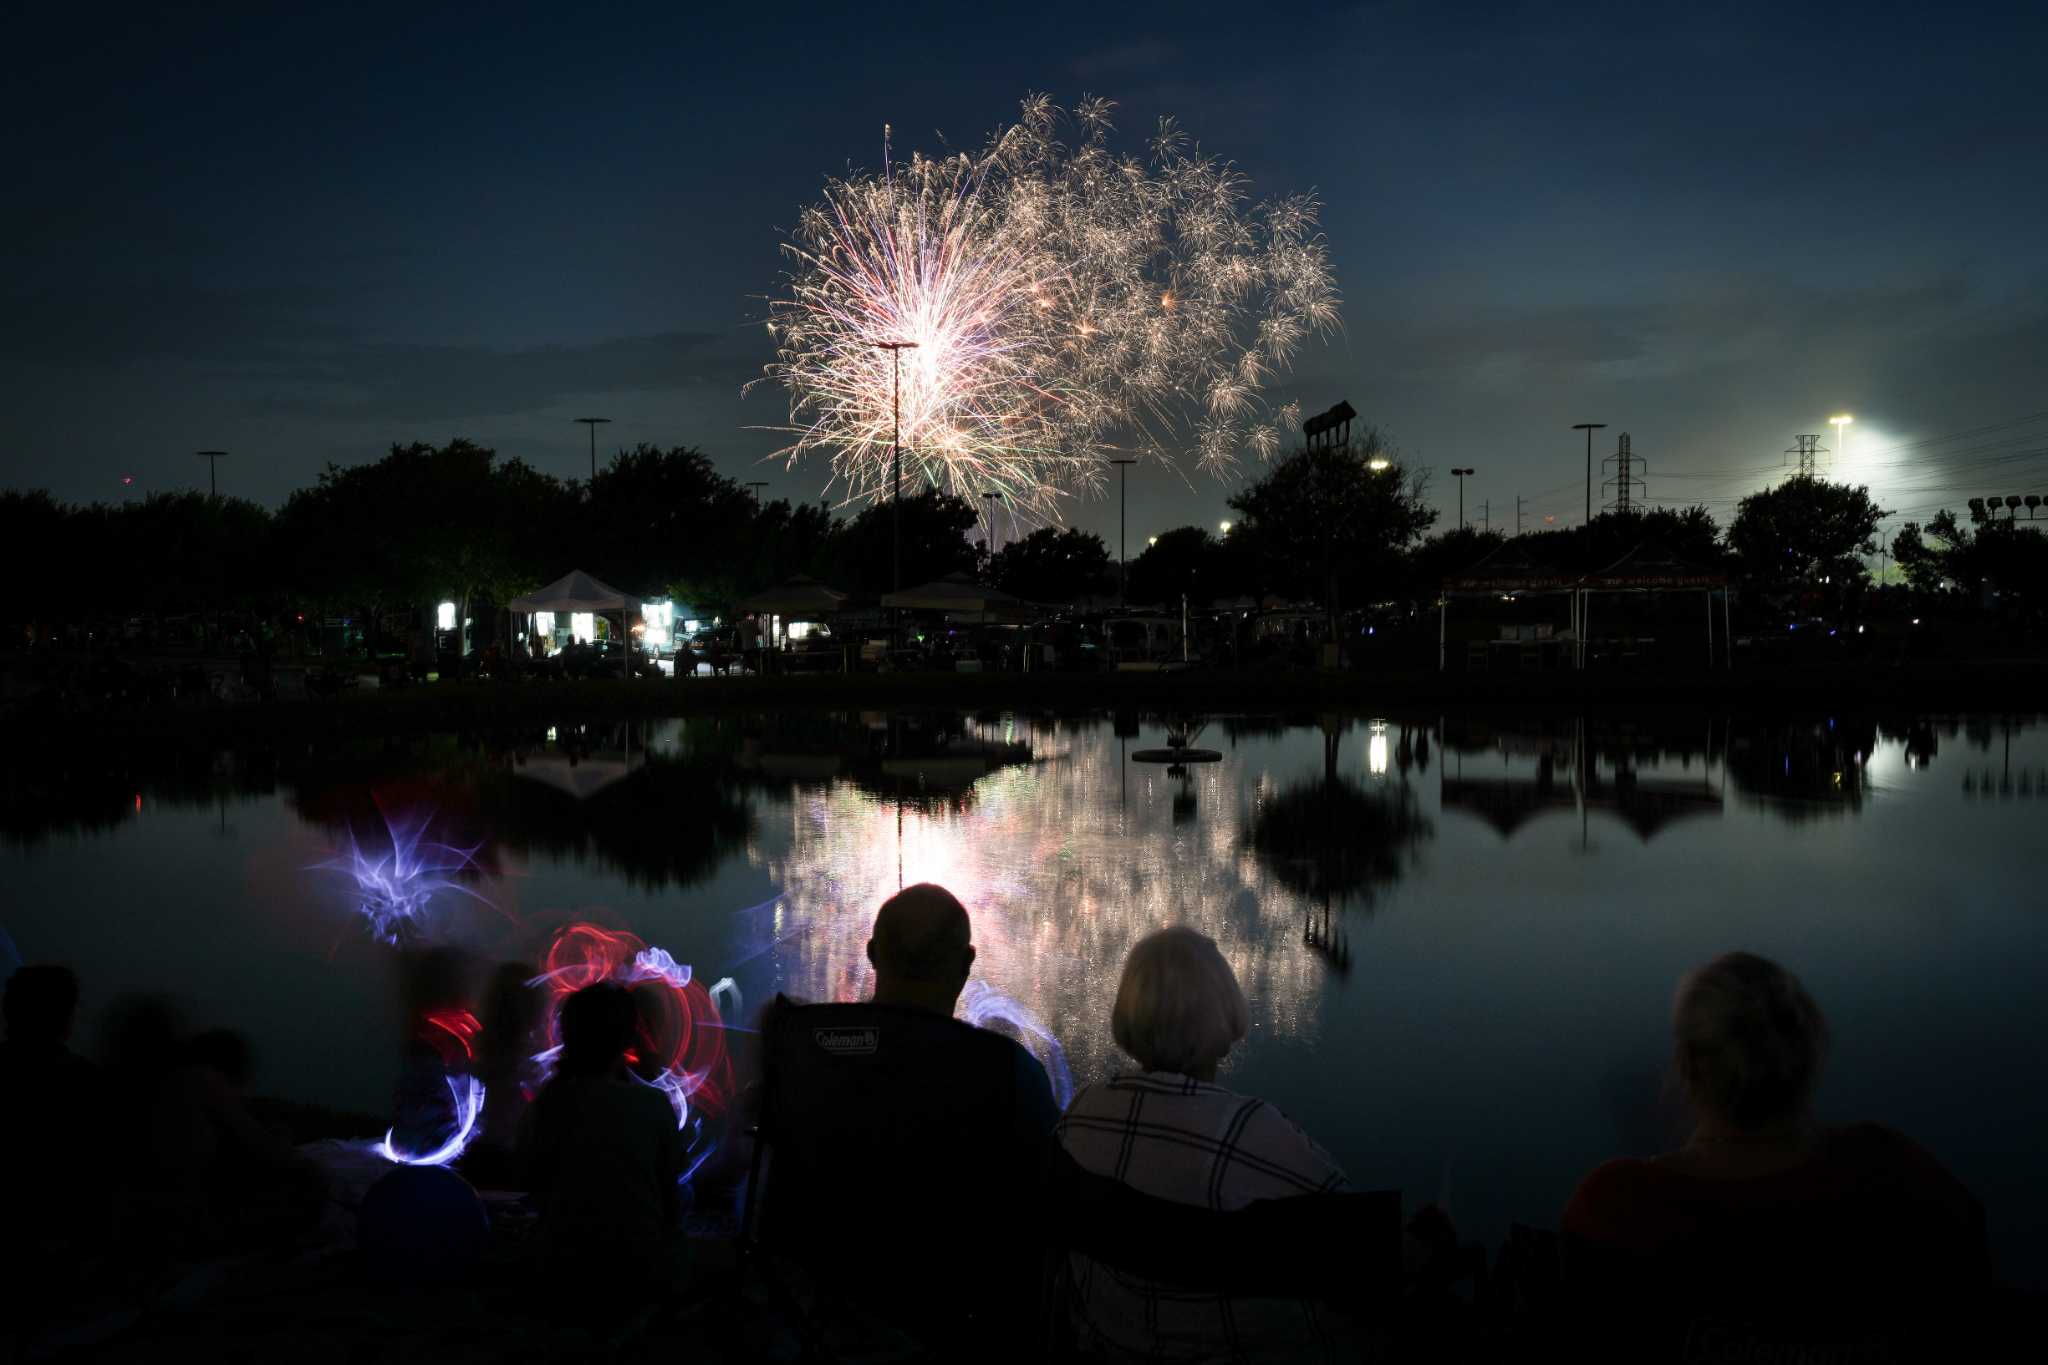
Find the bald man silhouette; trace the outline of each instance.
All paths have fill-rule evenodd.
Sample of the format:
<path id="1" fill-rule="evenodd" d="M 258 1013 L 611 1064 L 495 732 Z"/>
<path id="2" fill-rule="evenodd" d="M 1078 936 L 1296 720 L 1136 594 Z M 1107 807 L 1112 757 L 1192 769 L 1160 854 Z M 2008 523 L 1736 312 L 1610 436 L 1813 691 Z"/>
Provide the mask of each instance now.
<path id="1" fill-rule="evenodd" d="M 951 1018 L 976 958 L 968 912 L 946 888 L 922 882 L 899 891 L 880 907 L 866 953 L 877 975 L 873 1000 L 876 1005 L 918 1009 Z M 1043 1138 L 1057 1121 L 1058 1113 L 1044 1069 L 1033 1055 L 1014 1040 L 1009 1040 L 1016 1072 L 1019 1116 L 1029 1139 Z"/>

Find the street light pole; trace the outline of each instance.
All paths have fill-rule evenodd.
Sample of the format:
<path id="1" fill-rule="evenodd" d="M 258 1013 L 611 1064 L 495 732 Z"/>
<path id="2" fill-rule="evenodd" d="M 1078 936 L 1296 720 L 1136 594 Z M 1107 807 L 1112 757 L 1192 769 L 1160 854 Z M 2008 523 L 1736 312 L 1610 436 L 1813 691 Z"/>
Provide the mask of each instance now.
<path id="1" fill-rule="evenodd" d="M 767 481 L 749 481 L 744 485 L 755 491 L 753 496 L 756 509 L 758 510 L 760 506 L 760 495 L 758 491 L 761 488 L 767 486 Z"/>
<path id="2" fill-rule="evenodd" d="M 1589 525 L 1592 517 L 1591 502 L 1591 489 L 1593 466 L 1592 447 L 1593 431 L 1605 428 L 1605 423 L 1581 423 L 1574 425 L 1572 429 L 1586 431 L 1586 508 L 1585 515 L 1586 521 Z"/>
<path id="3" fill-rule="evenodd" d="M 1846 429 L 1854 420 L 1852 415 L 1842 414 L 1829 419 L 1829 424 L 1836 428 L 1836 456 L 1846 462 Z"/>
<path id="4" fill-rule="evenodd" d="M 901 340 L 876 342 L 874 346 L 890 351 L 892 358 L 892 582 L 894 591 L 901 591 L 900 449 L 900 354 L 903 349 L 918 347 L 918 342 Z"/>
<path id="5" fill-rule="evenodd" d="M 1465 528 L 1464 489 L 1464 479 L 1476 472 L 1472 467 L 1455 467 L 1449 472 L 1458 479 L 1459 493 L 1459 526 L 1461 530 Z"/>
<path id="6" fill-rule="evenodd" d="M 985 504 L 985 538 L 988 552 L 992 564 L 996 548 L 994 534 L 995 503 L 1003 496 L 997 492 L 984 492 L 982 496 Z"/>
<path id="7" fill-rule="evenodd" d="M 210 498 L 217 501 L 217 459 L 226 456 L 228 452 L 221 450 L 202 450 L 195 453 L 199 456 L 209 460 L 209 476 Z"/>
<path id="8" fill-rule="evenodd" d="M 1126 593 L 1126 493 L 1125 476 L 1127 467 L 1138 462 L 1130 457 L 1111 460 L 1119 469 L 1119 608 L 1127 606 Z"/>
<path id="9" fill-rule="evenodd" d="M 610 423 L 611 419 L 604 417 L 581 417 L 574 420 L 578 423 L 587 425 L 590 433 L 590 462 L 591 480 L 594 485 L 596 471 L 595 456 L 595 436 L 596 426 Z"/>

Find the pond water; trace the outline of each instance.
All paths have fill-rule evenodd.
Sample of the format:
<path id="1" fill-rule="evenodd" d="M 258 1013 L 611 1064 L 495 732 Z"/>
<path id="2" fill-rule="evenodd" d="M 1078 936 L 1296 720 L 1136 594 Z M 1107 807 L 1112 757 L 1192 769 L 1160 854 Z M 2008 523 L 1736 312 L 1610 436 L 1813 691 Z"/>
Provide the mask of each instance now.
<path id="1" fill-rule="evenodd" d="M 323 866 L 356 843 L 375 862 L 407 821 L 430 820 L 428 839 L 470 852 L 474 864 L 425 899 L 412 936 L 465 948 L 479 965 L 536 960 L 554 930 L 576 918 L 627 930 L 745 997 L 855 998 L 870 984 L 863 949 L 875 905 L 901 884 L 936 880 L 958 893 L 974 916 L 978 977 L 1046 1025 L 1078 1084 L 1118 1065 L 1106 1022 L 1126 949 L 1151 928 L 1185 920 L 1219 940 L 1253 1002 L 1253 1028 L 1222 1082 L 1275 1101 L 1339 1158 L 1358 1184 L 1446 1202 L 1465 1232 L 1496 1243 L 1511 1220 L 1552 1226 L 1576 1179 L 1607 1155 L 1660 1149 L 1682 1133 L 1666 1087 L 1669 994 L 1683 969 L 1738 946 L 1779 959 L 1804 976 L 1837 1039 L 1819 1103 L 1827 1117 L 1883 1120 L 1929 1145 L 1985 1202 L 2003 1276 L 2048 1284 L 2048 1191 L 2038 1165 L 2048 1137 L 2041 821 L 2048 798 L 2048 726 L 2024 717 L 1172 717 L 1221 759 L 1177 769 L 1130 757 L 1166 741 L 1169 717 L 816 713 L 583 727 L 501 736 L 338 742 L 164 757 L 82 757 L 69 770 L 12 776 L 0 853 L 12 953 L 75 964 L 87 988 L 86 1042 L 109 1002 L 132 991 L 172 994 L 195 1022 L 241 1028 L 257 1045 L 258 1091 L 367 1114 L 388 1113 L 401 1050 L 397 953 L 370 930 L 356 878 Z"/>

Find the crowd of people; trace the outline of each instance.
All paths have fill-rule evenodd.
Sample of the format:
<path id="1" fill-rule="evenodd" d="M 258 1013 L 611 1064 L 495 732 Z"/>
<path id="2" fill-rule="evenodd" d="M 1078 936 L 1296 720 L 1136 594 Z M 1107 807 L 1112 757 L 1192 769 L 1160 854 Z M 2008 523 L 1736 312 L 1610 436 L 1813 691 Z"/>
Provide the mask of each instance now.
<path id="1" fill-rule="evenodd" d="M 1351 1254 L 1384 1232 L 1357 1222 L 1353 1176 L 1273 1105 L 1217 1083 L 1221 1066 L 1246 1035 L 1252 1011 L 1228 962 L 1212 940 L 1184 925 L 1157 930 L 1129 951 L 1107 1025 L 1130 1067 L 1079 1089 L 1061 1112 L 1041 1063 L 1015 1038 L 953 1018 L 976 957 L 968 911 L 942 887 L 919 884 L 881 906 L 868 947 L 876 985 L 869 1002 L 807 1005 L 778 997 L 761 1017 L 759 1069 L 746 1101 L 759 1133 L 741 1242 L 800 1317 L 853 1305 L 867 1323 L 937 1357 L 1203 1360 L 1348 1359 L 1414 1347 L 1420 1306 L 1471 1265 L 1444 1210 L 1427 1207 L 1393 1230 L 1374 1285 L 1311 1275 L 1289 1294 L 1255 1264 Z M 1677 1150 L 1608 1161 L 1582 1179 L 1553 1234 L 1520 1228 L 1490 1268 L 1481 1252 L 1465 1302 L 1511 1306 L 1523 1329 L 1601 1359 L 1868 1360 L 1950 1349 L 1983 1320 L 1992 1280 L 1981 1208 L 1931 1154 L 1874 1123 L 1823 1124 L 1813 1106 L 1829 1043 L 1824 1014 L 1791 971 L 1750 953 L 1727 953 L 1680 980 L 1672 1009 L 1673 1065 L 1695 1123 Z M 79 984 L 65 967 L 28 966 L 7 981 L 0 1062 L 5 1170 L 39 1170 L 9 1213 L 7 1281 L 55 1299 L 138 1229 L 111 1227 L 119 1208 L 148 1210 L 151 1225 L 206 1244 L 282 1242 L 319 1214 L 320 1169 L 248 1112 L 246 1045 L 226 1032 L 183 1035 L 172 1018 L 142 1010 L 120 1024 L 107 1075 L 69 1049 Z M 519 1119 L 511 1163 L 538 1212 L 541 1269 L 566 1297 L 657 1303 L 684 1283 L 679 1137 L 667 1098 L 630 1074 L 639 1023 L 630 992 L 607 982 L 576 991 L 561 1005 L 557 1067 Z M 110 1161 L 112 1095 L 152 1134 L 144 1169 Z M 1108 1210 L 1114 1236 L 1085 1232 L 1077 1188 Z M 1296 1245 L 1258 1244 L 1281 1209 Z M 141 1198 L 116 1201 L 111 1169 Z M 1172 1265 L 1213 1261 L 1182 1279 Z"/>

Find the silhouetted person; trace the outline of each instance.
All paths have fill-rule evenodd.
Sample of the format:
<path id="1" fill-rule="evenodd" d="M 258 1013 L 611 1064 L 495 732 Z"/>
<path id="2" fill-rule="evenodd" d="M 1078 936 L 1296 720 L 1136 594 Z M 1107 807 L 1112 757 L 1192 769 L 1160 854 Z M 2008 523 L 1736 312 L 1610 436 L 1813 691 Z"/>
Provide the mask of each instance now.
<path id="1" fill-rule="evenodd" d="M 472 961 L 460 951 L 446 946 L 406 954 L 400 966 L 405 1039 L 395 1097 L 392 1142 L 404 1152 L 430 1152 L 440 1147 L 458 1123 L 456 1098 L 449 1086 L 449 1075 L 473 1072 L 480 1025 L 469 1007 Z"/>
<path id="2" fill-rule="evenodd" d="M 214 1030 L 193 1036 L 161 1085 L 149 1128 L 157 1188 L 195 1221 L 187 1228 L 201 1251 L 284 1242 L 309 1231 L 321 1212 L 326 1182 L 319 1166 L 297 1151 L 283 1132 L 257 1119 L 245 1101 L 252 1062 L 246 1040 L 230 1030 Z"/>
<path id="3" fill-rule="evenodd" d="M 1234 973 L 1212 940 L 1186 925 L 1156 931 L 1134 946 L 1126 961 L 1110 1021 L 1115 1042 L 1139 1067 L 1078 1091 L 1056 1129 L 1058 1141 L 1083 1169 L 1120 1180 L 1144 1195 L 1224 1212 L 1261 1200 L 1349 1189 L 1344 1172 L 1302 1130 L 1266 1102 L 1236 1094 L 1214 1084 L 1220 1062 L 1249 1031 L 1249 1006 Z M 1307 1301 L 1229 1299 L 1159 1286 L 1099 1266 L 1082 1254 L 1069 1256 L 1070 1315 L 1083 1347 L 1107 1359 L 1320 1359 L 1335 1349 L 1338 1326 Z"/>
<path id="4" fill-rule="evenodd" d="M 109 1246 L 110 1210 L 106 1195 L 107 1114 L 104 1081 L 97 1067 L 69 1051 L 80 987 L 71 970 L 58 964 L 20 966 L 6 981 L 4 1000 L 5 1041 L 0 1043 L 0 1277 L 12 1310 L 0 1315 L 0 1333 L 25 1344 L 37 1319 L 76 1290 L 90 1263 Z"/>
<path id="5" fill-rule="evenodd" d="M 769 1156 L 760 1198 L 763 1240 L 774 1252 L 805 1268 L 817 1288 L 921 1341 L 944 1358 L 969 1349 L 978 1359 L 1009 1355 L 1034 1338 L 1040 1280 L 1035 1195 L 1056 1110 L 1044 1068 L 1014 1039 L 952 1018 L 976 957 L 967 910 L 944 888 L 922 883 L 901 891 L 881 906 L 867 950 L 876 975 L 873 1001 L 797 1006 L 780 999 L 763 1015 L 766 1091 L 762 1120 Z"/>
<path id="6" fill-rule="evenodd" d="M 635 1040 L 639 1018 L 628 990 L 603 982 L 575 992 L 561 1006 L 562 1048 L 554 1077 L 541 1089 L 529 1113 L 524 1148 L 529 1187 L 539 1209 L 543 1272 L 549 1283 L 563 1288 L 563 1305 L 573 1309 L 656 1297 L 674 1286 L 682 1268 L 679 1180 L 685 1151 L 668 1096 L 628 1074 L 627 1054 Z"/>
<path id="7" fill-rule="evenodd" d="M 906 1008 L 952 1017 L 976 959 L 967 911 L 947 889 L 923 882 L 900 891 L 881 906 L 866 951 L 876 975 L 873 1004 Z M 1007 1039 L 1018 1103 L 1015 1141 L 1032 1147 L 1050 1133 L 1058 1114 L 1047 1075 L 1035 1057 L 1014 1039 Z M 934 1075 L 933 1084 L 944 1085 L 944 1076 Z"/>
<path id="8" fill-rule="evenodd" d="M 538 1037 L 547 1001 L 543 993 L 529 984 L 534 969 L 527 963 L 506 961 L 493 970 L 482 1004 L 481 1028 L 474 1038 L 473 1074 L 485 1085 L 485 1099 L 479 1132 L 463 1158 L 464 1173 L 479 1187 L 517 1188 L 516 1148 L 523 1118 L 534 1097 L 535 1065 L 531 1059 L 541 1045 Z"/>
<path id="9" fill-rule="evenodd" d="M 1908 1359 L 1945 1345 L 1921 1334 L 1950 1338 L 1974 1325 L 1972 1302 L 1989 1284 L 1988 1254 L 1981 1210 L 1966 1190 L 1924 1149 L 1878 1124 L 1821 1125 L 1812 1104 L 1828 1046 L 1828 1029 L 1817 1005 L 1796 977 L 1772 961 L 1731 952 L 1685 975 L 1673 1007 L 1674 1069 L 1697 1120 L 1686 1146 L 1653 1158 L 1609 1160 L 1581 1183 L 1564 1214 L 1567 1284 L 1584 1345 L 1634 1359 Z"/>

